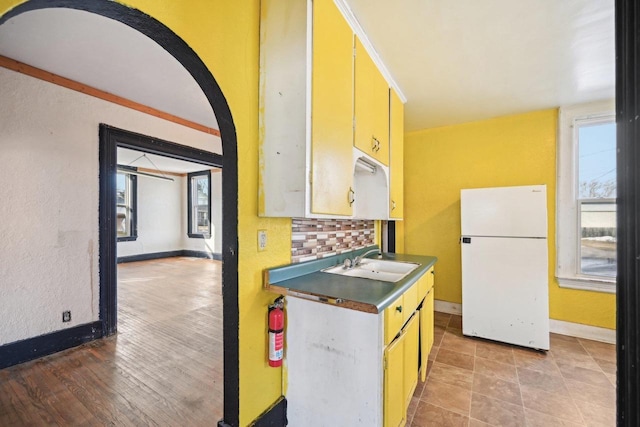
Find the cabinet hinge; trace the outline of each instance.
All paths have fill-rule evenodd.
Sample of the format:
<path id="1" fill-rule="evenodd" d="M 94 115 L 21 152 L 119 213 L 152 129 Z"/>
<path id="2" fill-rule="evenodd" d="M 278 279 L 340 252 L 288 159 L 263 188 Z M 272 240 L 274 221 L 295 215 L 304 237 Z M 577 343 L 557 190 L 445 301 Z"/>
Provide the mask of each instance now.
<path id="1" fill-rule="evenodd" d="M 309 174 L 308 179 L 310 184 L 312 184 L 313 180 L 312 178 L 313 174 L 312 176 L 312 171 L 309 171 Z"/>
<path id="2" fill-rule="evenodd" d="M 387 371 L 387 358 L 388 357 L 384 356 L 383 361 L 383 370 Z"/>
<path id="3" fill-rule="evenodd" d="M 353 49 L 353 56 L 355 59 L 356 55 L 356 47 L 354 44 Z"/>

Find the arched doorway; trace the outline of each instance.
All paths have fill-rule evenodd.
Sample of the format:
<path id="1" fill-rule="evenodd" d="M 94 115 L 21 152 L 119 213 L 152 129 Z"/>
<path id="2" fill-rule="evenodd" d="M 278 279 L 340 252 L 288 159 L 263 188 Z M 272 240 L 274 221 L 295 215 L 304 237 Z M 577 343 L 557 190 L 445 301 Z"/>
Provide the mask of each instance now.
<path id="1" fill-rule="evenodd" d="M 223 271 L 224 363 L 224 420 L 221 424 L 238 425 L 239 413 L 238 388 L 239 382 L 238 347 L 238 273 L 237 198 L 238 190 L 236 134 L 232 115 L 224 95 L 211 73 L 193 50 L 178 36 L 166 26 L 153 18 L 139 11 L 111 1 L 54 0 L 30 0 L 13 9 L 0 18 L 0 25 L 17 16 L 26 12 L 49 8 L 65 8 L 85 11 L 118 21 L 138 31 L 153 40 L 180 63 L 190 74 L 202 90 L 216 115 L 223 144 L 223 247 L 222 254 L 224 266 Z M 100 256 L 105 257 L 110 249 L 109 242 L 100 242 Z M 110 333 L 105 312 L 100 312 L 100 319 L 105 326 L 102 334 L 106 335 Z M 115 269 L 105 268 L 100 271 L 101 284 L 105 275 L 114 274 Z M 108 298 L 107 288 L 100 286 L 100 300 Z"/>

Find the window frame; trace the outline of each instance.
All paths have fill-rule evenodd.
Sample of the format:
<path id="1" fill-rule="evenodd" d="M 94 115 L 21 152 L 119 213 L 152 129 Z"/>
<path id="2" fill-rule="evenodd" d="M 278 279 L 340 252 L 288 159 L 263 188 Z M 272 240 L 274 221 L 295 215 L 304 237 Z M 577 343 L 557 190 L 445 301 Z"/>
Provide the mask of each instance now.
<path id="1" fill-rule="evenodd" d="M 560 287 L 609 293 L 616 293 L 616 277 L 609 278 L 602 276 L 586 275 L 580 272 L 581 239 L 579 239 L 581 222 L 579 209 L 581 201 L 578 191 L 578 151 L 577 124 L 591 124 L 615 122 L 615 100 L 608 100 L 598 102 L 561 107 L 559 111 L 558 129 L 557 168 L 556 233 L 556 270 L 555 275 Z"/>
<path id="2" fill-rule="evenodd" d="M 188 215 L 187 234 L 189 238 L 200 238 L 207 239 L 211 238 L 212 214 L 211 193 L 212 189 L 211 174 L 211 169 L 208 170 L 200 171 L 187 174 L 187 203 Z M 208 180 L 208 218 L 209 229 L 208 233 L 195 233 L 192 231 L 194 226 L 192 218 L 193 218 L 193 206 L 192 179 L 199 176 L 206 176 Z"/>
<path id="3" fill-rule="evenodd" d="M 121 165 L 117 165 L 116 176 L 116 180 L 118 174 L 123 174 L 128 176 L 129 183 L 131 220 L 131 230 L 129 236 L 118 236 L 117 231 L 118 227 L 116 225 L 116 232 L 117 242 L 136 241 L 138 237 L 137 230 L 137 176 L 133 173 L 127 173 L 127 171 L 136 172 L 138 168 L 134 167 Z M 117 212 L 118 204 L 116 195 L 116 219 L 117 217 Z"/>

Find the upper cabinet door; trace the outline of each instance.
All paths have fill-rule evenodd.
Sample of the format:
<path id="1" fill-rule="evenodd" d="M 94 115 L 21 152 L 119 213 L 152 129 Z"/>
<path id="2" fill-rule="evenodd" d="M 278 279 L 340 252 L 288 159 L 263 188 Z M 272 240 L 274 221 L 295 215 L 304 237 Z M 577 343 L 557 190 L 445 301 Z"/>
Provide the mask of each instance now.
<path id="1" fill-rule="evenodd" d="M 356 36 L 355 61 L 355 136 L 354 143 L 357 148 L 378 160 L 385 165 L 389 165 L 389 86 L 358 38 Z"/>
<path id="2" fill-rule="evenodd" d="M 352 164 L 353 130 L 353 33 L 350 27 L 332 0 L 314 0 L 313 5 L 313 27 L 311 119 L 311 212 L 318 214 L 352 215 L 353 191 L 353 168 Z"/>
<path id="3" fill-rule="evenodd" d="M 390 189 L 389 212 L 389 217 L 393 219 L 403 219 L 403 193 L 404 189 L 403 182 L 403 167 L 404 121 L 404 107 L 402 102 L 394 90 L 391 90 L 390 107 L 390 125 L 391 129 L 390 136 Z"/>

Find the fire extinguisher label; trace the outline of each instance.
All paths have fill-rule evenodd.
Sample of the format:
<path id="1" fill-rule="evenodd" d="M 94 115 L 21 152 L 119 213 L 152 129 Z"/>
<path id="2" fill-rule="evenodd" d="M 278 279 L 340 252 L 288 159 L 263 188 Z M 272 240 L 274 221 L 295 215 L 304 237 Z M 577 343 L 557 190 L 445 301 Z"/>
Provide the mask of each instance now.
<path id="1" fill-rule="evenodd" d="M 269 359 L 273 361 L 277 361 L 282 360 L 283 356 L 283 333 L 281 332 L 275 333 L 277 332 L 269 332 Z"/>

